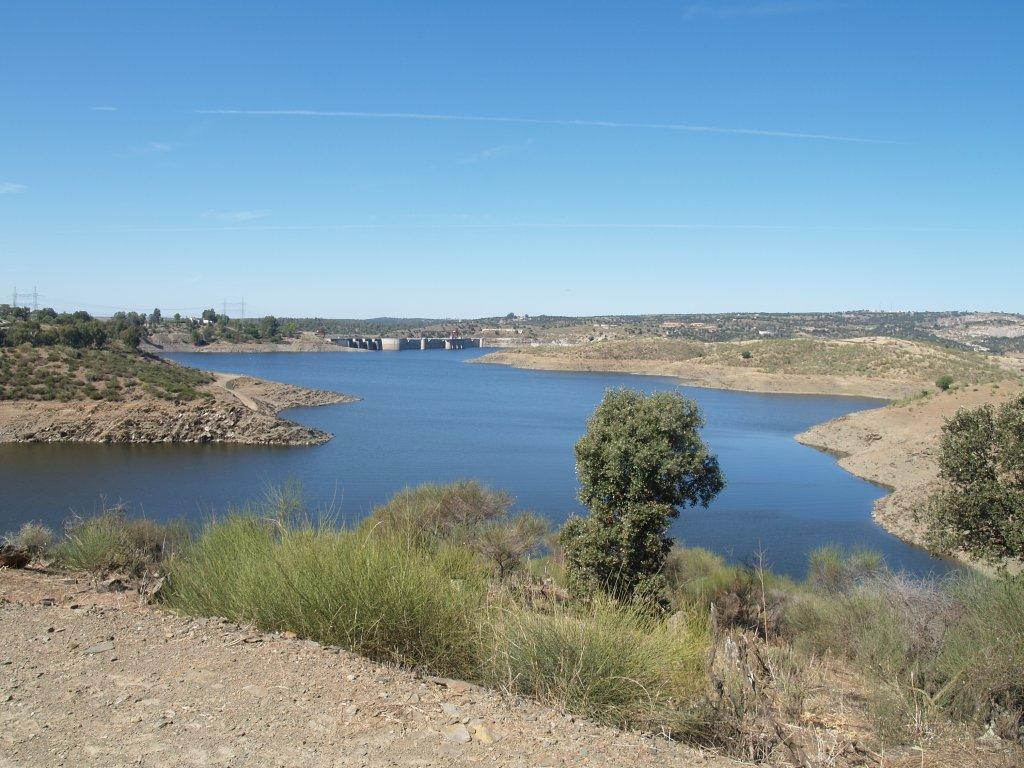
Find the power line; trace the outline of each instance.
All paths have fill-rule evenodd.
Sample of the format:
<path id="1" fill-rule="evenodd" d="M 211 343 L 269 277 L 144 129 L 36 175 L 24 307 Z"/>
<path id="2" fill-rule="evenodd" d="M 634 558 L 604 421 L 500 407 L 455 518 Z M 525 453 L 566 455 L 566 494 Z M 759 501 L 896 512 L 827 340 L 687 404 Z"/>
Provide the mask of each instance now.
<path id="1" fill-rule="evenodd" d="M 39 299 L 40 295 L 36 287 L 34 286 L 32 292 L 19 292 L 15 286 L 12 292 L 12 307 L 18 307 L 21 299 L 31 299 L 31 306 L 34 312 L 39 310 Z"/>
<path id="2" fill-rule="evenodd" d="M 240 301 L 234 302 L 230 302 L 225 298 L 222 303 L 222 314 L 235 317 L 238 319 L 245 319 L 245 302 L 244 297 Z M 231 314 L 228 313 L 230 309 Z"/>

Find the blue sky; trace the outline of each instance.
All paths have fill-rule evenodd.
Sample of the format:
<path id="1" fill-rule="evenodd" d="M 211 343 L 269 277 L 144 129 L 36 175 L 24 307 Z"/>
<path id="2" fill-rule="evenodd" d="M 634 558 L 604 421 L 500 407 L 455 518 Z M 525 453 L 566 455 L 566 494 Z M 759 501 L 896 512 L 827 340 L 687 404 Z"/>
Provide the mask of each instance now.
<path id="1" fill-rule="evenodd" d="M 122 308 L 194 309 L 244 297 L 249 314 L 345 316 L 480 316 L 510 312 L 577 314 L 751 310 L 914 309 L 999 309 L 1024 312 L 1024 4 L 1013 2 L 754 0 L 710 2 L 268 2 L 6 1 L 0 7 L 0 297 L 37 285 L 45 304 L 103 311 Z"/>

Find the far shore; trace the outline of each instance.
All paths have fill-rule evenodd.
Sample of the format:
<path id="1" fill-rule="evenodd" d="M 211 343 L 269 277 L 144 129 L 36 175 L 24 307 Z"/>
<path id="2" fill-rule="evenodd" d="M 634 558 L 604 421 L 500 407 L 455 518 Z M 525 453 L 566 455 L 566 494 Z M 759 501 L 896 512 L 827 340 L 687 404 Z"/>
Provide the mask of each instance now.
<path id="1" fill-rule="evenodd" d="M 843 396 L 891 400 L 902 398 L 921 391 L 926 383 L 883 379 L 772 373 L 767 373 L 751 369 L 711 365 L 682 361 L 624 359 L 589 360 L 553 355 L 533 356 L 526 350 L 493 352 L 467 362 L 478 364 L 494 364 L 526 369 L 558 371 L 619 373 L 671 377 L 688 386 L 756 393 Z"/>

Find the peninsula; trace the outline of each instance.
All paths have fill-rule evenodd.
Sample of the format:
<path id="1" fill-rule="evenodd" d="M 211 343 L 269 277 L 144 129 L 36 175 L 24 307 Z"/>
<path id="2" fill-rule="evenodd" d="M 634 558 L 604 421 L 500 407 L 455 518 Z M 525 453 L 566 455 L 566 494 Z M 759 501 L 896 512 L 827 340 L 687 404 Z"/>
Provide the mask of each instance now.
<path id="1" fill-rule="evenodd" d="M 0 442 L 185 443 L 230 443 L 280 445 L 316 445 L 330 440 L 331 434 L 283 419 L 277 414 L 286 408 L 344 403 L 358 399 L 353 396 L 231 375 L 207 373 L 155 357 L 137 348 L 143 336 L 141 321 L 127 315 L 100 322 L 83 313 L 61 315 L 39 312 L 6 316 L 0 330 Z"/>

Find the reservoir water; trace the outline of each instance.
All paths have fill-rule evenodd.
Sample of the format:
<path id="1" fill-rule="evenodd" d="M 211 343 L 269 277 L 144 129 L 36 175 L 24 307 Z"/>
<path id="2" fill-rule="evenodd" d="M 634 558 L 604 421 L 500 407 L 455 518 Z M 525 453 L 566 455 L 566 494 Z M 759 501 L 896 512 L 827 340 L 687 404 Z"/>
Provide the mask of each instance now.
<path id="1" fill-rule="evenodd" d="M 859 398 L 755 394 L 683 387 L 671 379 L 620 374 L 546 372 L 464 363 L 487 350 L 437 351 L 391 353 L 281 354 L 177 354 L 168 356 L 187 365 L 354 394 L 364 399 L 354 404 L 287 410 L 285 417 L 332 432 L 335 439 L 318 447 L 261 447 L 218 445 L 0 445 L 0 533 L 33 519 L 57 525 L 72 512 L 92 512 L 105 500 L 157 518 L 184 516 L 195 519 L 259 498 L 270 485 L 298 482 L 310 507 L 353 521 L 406 485 L 474 478 L 515 495 L 517 508 L 540 512 L 557 524 L 582 509 L 576 499 L 573 446 L 606 388 L 626 386 L 648 391 L 680 390 L 698 402 L 708 422 L 703 435 L 719 457 L 728 485 L 708 510 L 684 509 L 672 533 L 686 544 L 705 546 L 736 562 L 750 561 L 761 551 L 773 569 L 796 576 L 804 574 L 807 552 L 825 543 L 880 551 L 892 567 L 917 574 L 946 572 L 951 566 L 903 543 L 880 528 L 870 518 L 872 503 L 886 492 L 841 470 L 833 457 L 796 443 L 793 436 L 811 426 L 853 411 L 880 406 L 880 401 Z"/>

